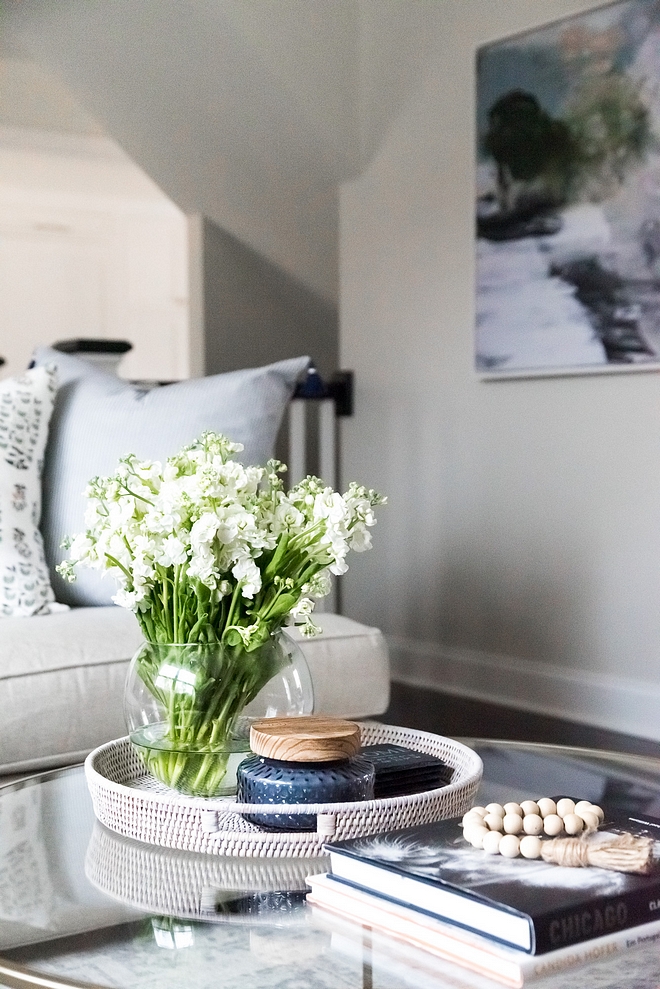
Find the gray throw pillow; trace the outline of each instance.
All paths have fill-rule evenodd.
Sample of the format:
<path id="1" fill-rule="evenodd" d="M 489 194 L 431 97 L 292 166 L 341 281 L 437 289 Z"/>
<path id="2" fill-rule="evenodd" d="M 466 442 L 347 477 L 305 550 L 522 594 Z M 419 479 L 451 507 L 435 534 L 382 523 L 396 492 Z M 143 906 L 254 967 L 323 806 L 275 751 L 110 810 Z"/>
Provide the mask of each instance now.
<path id="1" fill-rule="evenodd" d="M 64 537 L 83 531 L 86 502 L 83 493 L 91 477 L 113 473 L 121 456 L 134 452 L 139 458 L 163 461 L 208 429 L 226 434 L 234 441 L 244 444 L 245 450 L 236 458 L 247 464 L 263 464 L 272 456 L 279 427 L 296 380 L 309 364 L 309 357 L 294 358 L 263 367 L 184 381 L 146 391 L 94 367 L 91 363 L 49 348 L 39 348 L 34 355 L 36 365 L 56 364 L 60 383 L 50 424 L 43 477 L 42 535 L 52 586 L 58 601 L 74 606 L 101 606 L 109 604 L 115 591 L 114 580 L 95 571 L 81 569 L 75 582 L 68 585 L 53 569 L 67 554 L 60 546 Z"/>

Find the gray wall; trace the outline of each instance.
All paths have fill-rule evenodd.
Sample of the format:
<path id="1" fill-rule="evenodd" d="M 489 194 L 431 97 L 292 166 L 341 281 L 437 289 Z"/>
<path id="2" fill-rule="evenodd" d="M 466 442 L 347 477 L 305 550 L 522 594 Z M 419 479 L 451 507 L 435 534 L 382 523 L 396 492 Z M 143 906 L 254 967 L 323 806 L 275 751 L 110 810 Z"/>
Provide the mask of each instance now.
<path id="1" fill-rule="evenodd" d="M 307 353 L 323 375 L 330 376 L 338 367 L 338 335 L 336 306 L 298 281 L 274 264 L 206 218 L 203 228 L 203 265 L 206 374 L 211 374 L 264 364 Z"/>
<path id="2" fill-rule="evenodd" d="M 356 416 L 343 422 L 343 478 L 361 480 L 389 495 L 390 505 L 381 511 L 372 551 L 355 560 L 344 580 L 346 611 L 353 617 L 382 626 L 390 636 L 397 678 L 573 717 L 657 739 L 660 733 L 660 380 L 655 372 L 495 382 L 480 382 L 473 373 L 474 47 L 594 5 L 574 0 L 463 0 L 436 6 L 435 47 L 427 60 L 424 78 L 390 130 L 379 154 L 362 177 L 343 186 L 340 199 L 340 361 L 356 371 Z"/>

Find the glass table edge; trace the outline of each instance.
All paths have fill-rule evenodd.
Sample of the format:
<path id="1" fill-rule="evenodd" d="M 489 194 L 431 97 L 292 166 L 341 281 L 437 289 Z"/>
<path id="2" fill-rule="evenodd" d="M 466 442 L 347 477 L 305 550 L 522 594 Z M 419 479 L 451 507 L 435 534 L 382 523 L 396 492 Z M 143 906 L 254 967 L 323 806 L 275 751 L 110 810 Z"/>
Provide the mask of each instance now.
<path id="1" fill-rule="evenodd" d="M 538 751 L 563 752 L 573 755 L 627 763 L 660 774 L 660 758 L 632 753 L 548 743 L 543 743 L 476 737 L 455 736 L 455 740 L 471 748 L 492 745 L 513 751 L 531 748 Z M 85 983 L 37 973 L 22 966 L 15 965 L 0 956 L 0 975 L 9 989 L 82 989 L 110 989 L 95 983 Z M 84 763 L 76 763 L 69 766 L 34 772 L 6 783 L 0 783 L 0 791 L 13 788 L 19 789 L 38 780 L 39 782 L 58 778 L 74 770 L 84 768 Z"/>
<path id="2" fill-rule="evenodd" d="M 0 957 L 0 984 L 8 989 L 109 989 L 109 987 L 92 983 L 73 981 L 60 977 L 54 977 L 32 971 L 25 967 L 16 965 Z"/>
<path id="3" fill-rule="evenodd" d="M 660 756 L 647 755 L 622 751 L 581 746 L 565 745 L 558 743 L 547 743 L 479 737 L 456 736 L 455 740 L 471 748 L 481 748 L 492 745 L 500 749 L 515 751 L 532 750 L 542 752 L 568 755 L 618 763 L 660 774 Z"/>

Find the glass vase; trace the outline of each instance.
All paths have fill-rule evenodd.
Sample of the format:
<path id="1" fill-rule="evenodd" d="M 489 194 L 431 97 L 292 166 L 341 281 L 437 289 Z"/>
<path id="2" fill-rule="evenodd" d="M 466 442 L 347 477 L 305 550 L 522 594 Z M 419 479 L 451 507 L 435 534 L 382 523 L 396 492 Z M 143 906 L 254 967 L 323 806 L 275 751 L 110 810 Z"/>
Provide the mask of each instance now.
<path id="1" fill-rule="evenodd" d="M 313 712 L 313 695 L 310 675 L 301 648 L 280 629 L 258 648 L 248 652 L 241 646 L 227 646 L 219 643 L 159 644 L 144 641 L 130 664 L 125 687 L 124 712 L 129 736 L 150 773 L 167 786 L 192 796 L 209 797 L 230 795 L 236 792 L 236 768 L 249 750 L 249 728 L 253 720 L 262 717 L 279 717 L 309 714 Z"/>

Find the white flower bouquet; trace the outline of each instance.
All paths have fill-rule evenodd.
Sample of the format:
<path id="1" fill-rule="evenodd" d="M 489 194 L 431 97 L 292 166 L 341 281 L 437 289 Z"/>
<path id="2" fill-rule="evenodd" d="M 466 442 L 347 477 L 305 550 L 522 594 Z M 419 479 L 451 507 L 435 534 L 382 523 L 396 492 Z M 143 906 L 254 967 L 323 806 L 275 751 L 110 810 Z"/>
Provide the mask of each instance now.
<path id="1" fill-rule="evenodd" d="M 172 787 L 185 778 L 190 792 L 210 795 L 225 769 L 214 757 L 226 743 L 238 715 L 275 673 L 269 642 L 283 624 L 301 624 L 306 635 L 319 631 L 311 619 L 315 600 L 330 592 L 330 574 L 344 574 L 349 550 L 363 551 L 371 547 L 370 527 L 376 523 L 374 508 L 386 499 L 354 482 L 343 496 L 310 476 L 286 492 L 280 475 L 287 467 L 272 459 L 266 467 L 244 466 L 230 458 L 244 448 L 221 435 L 209 432 L 162 464 L 125 456 L 111 477 L 91 479 L 87 489 L 86 531 L 68 540 L 69 559 L 57 568 L 69 580 L 75 579 L 75 568 L 81 565 L 108 571 L 119 582 L 114 602 L 135 612 L 148 647 L 138 654 L 138 673 L 165 713 L 161 749 L 148 768 Z M 163 648 L 197 644 L 195 670 L 181 670 L 182 659 L 176 659 L 177 675 L 163 676 Z M 192 776 L 185 754 L 201 752 L 205 755 Z"/>

